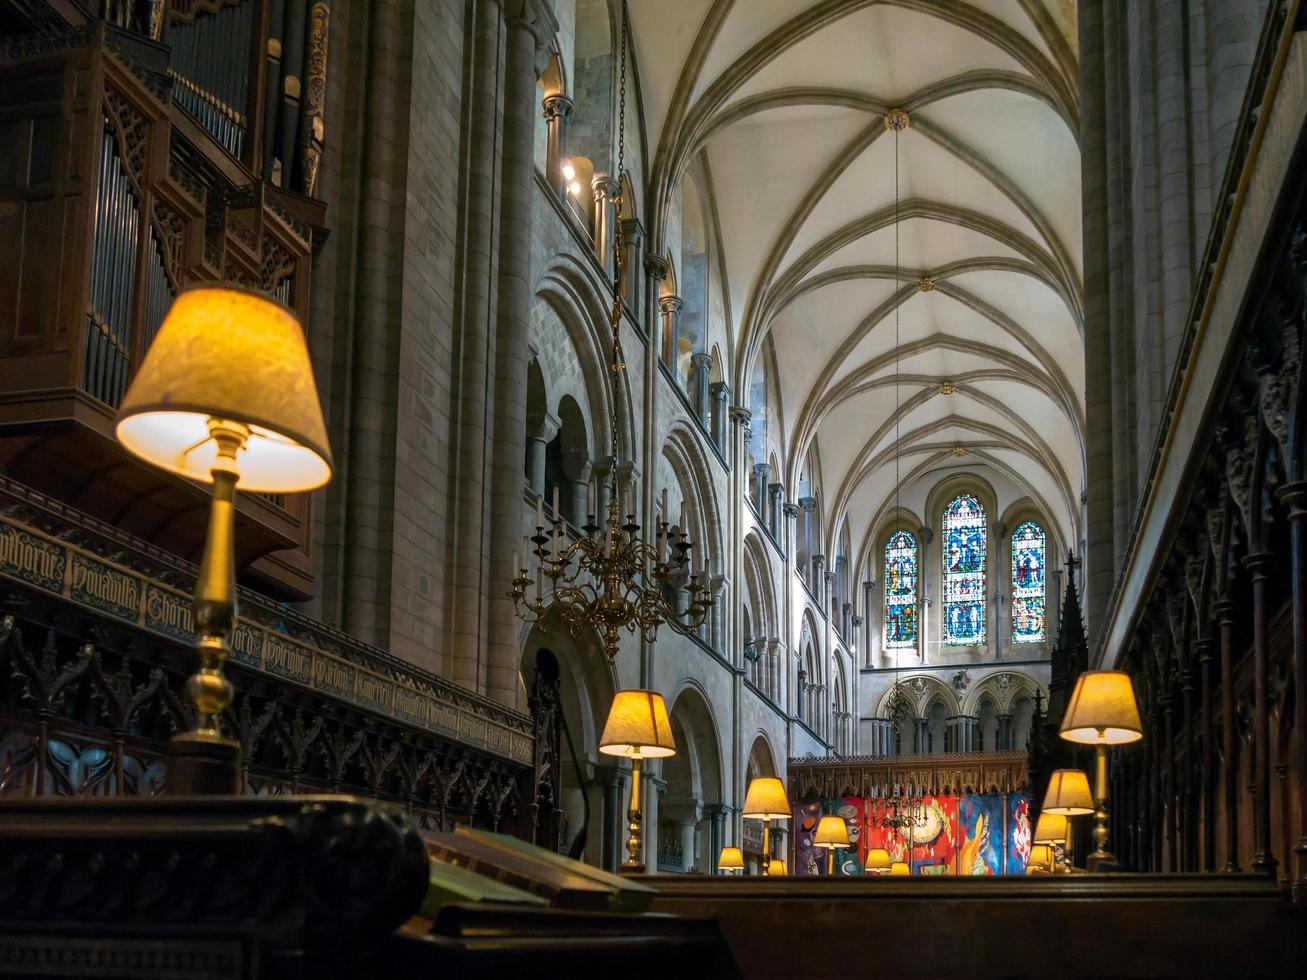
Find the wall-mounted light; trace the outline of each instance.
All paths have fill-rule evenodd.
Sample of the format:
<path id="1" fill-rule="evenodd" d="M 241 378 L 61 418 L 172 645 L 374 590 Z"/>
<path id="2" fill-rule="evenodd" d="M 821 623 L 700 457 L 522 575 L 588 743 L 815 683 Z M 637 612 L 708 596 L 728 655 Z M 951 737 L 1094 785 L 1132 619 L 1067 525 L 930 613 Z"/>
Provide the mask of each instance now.
<path id="1" fill-rule="evenodd" d="M 575 197 L 580 197 L 581 188 L 579 182 L 573 180 L 568 185 L 568 192 Z"/>
<path id="2" fill-rule="evenodd" d="M 576 174 L 575 167 L 568 161 L 563 163 L 562 168 L 562 172 L 564 179 L 570 183 L 574 181 Z"/>

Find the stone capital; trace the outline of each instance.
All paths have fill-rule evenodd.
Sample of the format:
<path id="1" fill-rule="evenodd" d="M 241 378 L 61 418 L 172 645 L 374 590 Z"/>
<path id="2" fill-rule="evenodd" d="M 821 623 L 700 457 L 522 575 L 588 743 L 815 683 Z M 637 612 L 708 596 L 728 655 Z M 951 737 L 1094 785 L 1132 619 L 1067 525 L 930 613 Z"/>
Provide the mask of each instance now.
<path id="1" fill-rule="evenodd" d="M 709 388 L 711 397 L 715 401 L 723 403 L 729 399 L 730 391 L 730 387 L 728 383 L 723 381 L 711 382 Z"/>
<path id="2" fill-rule="evenodd" d="M 561 466 L 564 475 L 571 483 L 584 483 L 589 481 L 592 471 L 592 461 L 588 450 L 584 448 L 575 448 L 563 451 L 561 455 Z"/>
<path id="3" fill-rule="evenodd" d="M 667 295 L 659 298 L 658 304 L 659 310 L 662 314 L 679 314 L 683 307 L 683 303 L 680 297 L 675 295 Z"/>
<path id="4" fill-rule="evenodd" d="M 572 100 L 561 92 L 545 96 L 542 101 L 543 117 L 550 121 L 560 117 L 565 120 L 570 116 L 574 105 Z"/>
<path id="5" fill-rule="evenodd" d="M 639 476 L 639 471 L 636 465 L 633 461 L 626 460 L 617 464 L 617 473 L 619 486 L 624 489 L 632 485 L 633 481 L 638 480 Z"/>
<path id="6" fill-rule="evenodd" d="M 825 561 L 825 555 L 817 554 L 812 556 L 812 561 L 815 568 L 820 569 L 824 567 Z"/>
<path id="7" fill-rule="evenodd" d="M 855 627 L 861 627 L 865 621 L 863 616 L 854 614 L 852 617 L 852 625 Z"/>
<path id="8" fill-rule="evenodd" d="M 643 260 L 645 272 L 651 278 L 660 281 L 666 278 L 670 270 L 669 262 L 662 256 L 655 254 L 646 254 Z"/>
<path id="9" fill-rule="evenodd" d="M 548 443 L 557 435 L 561 425 L 559 417 L 547 411 L 528 413 L 527 422 L 527 438 L 542 441 Z"/>
<path id="10" fill-rule="evenodd" d="M 591 179 L 591 189 L 596 202 L 611 200 L 617 193 L 619 189 L 619 182 L 606 173 L 595 173 Z"/>
<path id="11" fill-rule="evenodd" d="M 770 474 L 770 464 L 766 462 L 755 463 L 754 470 L 763 480 Z"/>
<path id="12" fill-rule="evenodd" d="M 784 488 L 783 484 L 778 482 L 770 483 L 768 488 L 771 496 L 775 498 L 779 498 L 783 495 Z"/>
<path id="13" fill-rule="evenodd" d="M 797 519 L 799 512 L 799 507 L 795 504 L 787 501 L 783 506 L 783 512 L 786 517 L 792 519 Z"/>
<path id="14" fill-rule="evenodd" d="M 625 218 L 620 221 L 620 226 L 623 242 L 629 246 L 642 242 L 644 237 L 644 229 L 642 224 L 638 218 Z"/>
<path id="15" fill-rule="evenodd" d="M 673 797 L 665 795 L 659 800 L 660 814 L 677 823 L 687 823 L 696 824 L 703 818 L 703 804 L 700 799 L 692 797 Z"/>
<path id="16" fill-rule="evenodd" d="M 816 510 L 819 502 L 815 496 L 806 496 L 799 499 L 798 504 L 804 511 L 811 512 Z"/>
<path id="17" fill-rule="evenodd" d="M 748 428 L 751 421 L 751 412 L 747 407 L 736 405 L 729 408 L 729 416 L 732 422 L 743 427 Z"/>
<path id="18" fill-rule="evenodd" d="M 704 370 L 710 370 L 711 368 L 713 359 L 711 353 L 699 352 L 692 355 L 691 359 L 691 363 L 694 368 L 700 368 Z"/>
<path id="19" fill-rule="evenodd" d="M 526 30 L 532 35 L 536 49 L 536 77 L 542 74 L 548 62 L 550 47 L 558 32 L 558 23 L 547 0 L 505 0 L 503 7 L 504 19 L 510 30 Z"/>

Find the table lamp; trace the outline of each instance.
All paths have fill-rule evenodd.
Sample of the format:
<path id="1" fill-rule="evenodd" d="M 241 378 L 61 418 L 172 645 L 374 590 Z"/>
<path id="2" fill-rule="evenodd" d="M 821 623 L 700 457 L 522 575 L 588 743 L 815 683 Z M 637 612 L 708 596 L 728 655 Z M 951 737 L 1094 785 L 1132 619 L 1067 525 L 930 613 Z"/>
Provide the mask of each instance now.
<path id="1" fill-rule="evenodd" d="M 619 870 L 627 874 L 644 873 L 645 867 L 640 858 L 642 820 L 641 803 L 641 760 L 647 758 L 662 758 L 676 755 L 676 749 L 664 700 L 661 694 L 642 690 L 623 690 L 616 692 L 599 745 L 600 753 L 629 758 L 632 762 L 632 785 L 628 813 L 628 859 Z"/>
<path id="2" fill-rule="evenodd" d="M 207 534 L 193 598 L 198 670 L 187 680 L 186 692 L 195 710 L 195 727 L 174 736 L 169 745 L 168 789 L 177 794 L 240 793 L 240 744 L 222 734 L 219 718 L 233 700 L 233 689 L 223 672 L 237 615 L 234 538 L 235 489 L 265 492 L 309 491 L 325 485 L 332 476 L 332 460 L 303 330 L 292 312 L 261 293 L 226 284 L 194 286 L 178 293 L 120 404 L 115 437 L 134 455 L 174 474 L 212 485 Z"/>
<path id="3" fill-rule="evenodd" d="M 905 862 L 893 862 L 890 867 L 889 872 L 890 876 L 910 876 L 910 870 L 909 865 Z"/>
<path id="4" fill-rule="evenodd" d="M 1109 838 L 1107 754 L 1109 746 L 1126 744 L 1142 739 L 1143 729 L 1130 676 L 1122 670 L 1086 671 L 1080 675 L 1069 700 L 1059 733 L 1061 738 L 1075 743 L 1093 745 L 1096 750 L 1095 784 L 1094 791 L 1096 802 L 1093 836 L 1095 847 L 1088 860 L 1090 866 L 1115 859 L 1107 848 Z"/>
<path id="5" fill-rule="evenodd" d="M 1026 869 L 1026 874 L 1049 874 L 1052 849 L 1048 844 L 1034 844 L 1032 846 Z"/>
<path id="6" fill-rule="evenodd" d="M 1094 812 L 1094 804 L 1086 776 L 1081 770 L 1067 769 L 1058 769 L 1051 774 L 1041 811 L 1068 817 L 1085 815 Z"/>
<path id="7" fill-rule="evenodd" d="M 1069 840 L 1068 827 L 1068 819 L 1065 815 L 1046 812 L 1040 812 L 1032 838 L 1032 844 L 1045 844 L 1049 846 L 1053 856 L 1054 870 L 1061 871 L 1066 870 L 1065 863 L 1059 859 L 1057 844 L 1061 843 L 1065 846 Z"/>
<path id="8" fill-rule="evenodd" d="M 890 871 L 892 864 L 891 859 L 887 850 L 883 848 L 870 848 L 864 866 L 865 871 L 874 875 L 880 875 Z"/>
<path id="9" fill-rule="evenodd" d="M 725 873 L 742 873 L 745 868 L 741 849 L 737 847 L 726 846 L 721 849 L 717 865 L 720 872 Z"/>
<path id="10" fill-rule="evenodd" d="M 848 847 L 850 843 L 845 818 L 838 816 L 823 816 L 820 821 L 815 831 L 812 843 L 814 847 L 826 848 L 828 854 L 827 875 L 834 875 L 833 864 L 834 849 L 842 847 Z"/>
<path id="11" fill-rule="evenodd" d="M 783 876 L 787 875 L 785 861 L 779 858 L 774 858 L 768 863 L 766 873 L 769 876 Z"/>
<path id="12" fill-rule="evenodd" d="M 791 813 L 791 808 L 783 782 L 777 777 L 757 777 L 750 781 L 741 815 L 745 819 L 761 819 L 763 827 L 762 853 L 763 873 L 767 875 L 771 860 L 770 847 L 769 824 L 771 820 L 789 820 Z"/>

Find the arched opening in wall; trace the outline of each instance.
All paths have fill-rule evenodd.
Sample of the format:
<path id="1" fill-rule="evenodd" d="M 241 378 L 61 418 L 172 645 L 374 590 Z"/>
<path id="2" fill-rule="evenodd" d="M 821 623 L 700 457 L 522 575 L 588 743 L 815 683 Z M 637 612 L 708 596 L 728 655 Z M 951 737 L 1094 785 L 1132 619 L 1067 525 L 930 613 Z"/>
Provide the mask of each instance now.
<path id="1" fill-rule="evenodd" d="M 557 435 L 547 444 L 545 456 L 545 483 L 546 499 L 552 503 L 556 491 L 562 516 L 578 528 L 585 523 L 591 464 L 587 428 L 581 408 L 569 394 L 560 399 L 557 415 L 559 422 Z"/>
<path id="2" fill-rule="evenodd" d="M 986 694 L 980 699 L 977 713 L 979 733 L 979 747 L 981 751 L 995 751 L 998 747 L 998 739 L 999 725 L 996 706 L 993 698 Z"/>
<path id="3" fill-rule="evenodd" d="M 759 686 L 759 665 L 760 657 L 758 649 L 758 641 L 755 635 L 748 602 L 742 602 L 742 629 L 743 651 L 746 669 L 750 680 L 755 686 Z"/>
<path id="4" fill-rule="evenodd" d="M 1034 707 L 1034 702 L 1030 697 L 1023 694 L 1014 701 L 1012 711 L 1012 722 L 1013 740 L 1012 747 L 1018 750 L 1026 750 L 1030 736 Z"/>
<path id="5" fill-rule="evenodd" d="M 920 747 L 922 751 L 934 753 L 953 751 L 954 747 L 948 731 L 948 710 L 942 698 L 936 696 L 928 705 L 926 713 L 926 744 Z"/>
<path id="6" fill-rule="evenodd" d="M 552 424 L 548 410 L 547 394 L 539 359 L 533 356 L 527 368 L 527 434 L 524 465 L 524 475 L 534 494 L 543 494 L 546 488 L 548 442 L 555 436 L 550 431 Z"/>
<path id="7" fill-rule="evenodd" d="M 543 110 L 535 114 L 533 134 L 533 161 L 552 186 L 557 186 L 561 176 L 550 172 L 549 164 L 550 152 L 550 126 L 547 117 L 550 111 L 548 100 L 553 96 L 565 95 L 566 89 L 564 70 L 560 53 L 555 49 L 551 54 L 544 70 L 536 81 L 537 105 Z M 561 145 L 555 148 L 556 157 L 560 159 L 566 154 L 566 145 Z M 556 132 L 561 135 L 565 130 L 565 120 L 557 126 Z"/>
<path id="8" fill-rule="evenodd" d="M 761 777 L 773 777 L 778 775 L 771 747 L 764 735 L 760 734 L 755 737 L 750 750 L 746 771 L 746 791 L 749 783 L 754 779 Z"/>
<path id="9" fill-rule="evenodd" d="M 660 870 L 709 873 L 715 868 L 715 860 L 720 848 L 719 825 L 713 820 L 712 812 L 722 800 L 721 757 L 714 719 L 708 702 L 697 689 L 688 686 L 676 698 L 669 714 L 678 754 L 662 761 L 662 775 L 666 788 L 658 802 L 658 862 Z"/>
<path id="10" fill-rule="evenodd" d="M 693 355 L 706 352 L 707 330 L 709 257 L 707 228 L 700 189 L 693 168 L 686 173 L 681 182 L 680 254 L 678 287 L 681 306 L 678 336 L 676 340 L 676 376 L 684 389 L 690 392 L 692 384 Z"/>
<path id="11" fill-rule="evenodd" d="M 574 7 L 574 35 L 571 92 L 574 104 L 570 121 L 569 140 L 577 155 L 588 157 L 596 173 L 611 174 L 613 148 L 614 62 L 612 45 L 614 33 L 609 17 L 608 0 L 576 0 Z M 589 184 L 582 187 L 588 195 Z"/>
<path id="12" fill-rule="evenodd" d="M 596 746 L 615 691 L 612 669 L 593 635 L 576 642 L 564 624 L 554 623 L 547 627 L 536 623 L 527 635 L 519 671 L 519 710 L 533 714 L 548 709 L 549 703 L 538 701 L 542 681 L 556 675 L 558 719 L 554 744 L 541 747 L 548 761 L 541 779 L 550 781 L 548 793 L 558 801 L 553 813 L 547 815 L 548 825 L 555 829 L 560 852 L 571 853 L 596 866 L 603 865 L 604 772 L 611 772 L 614 760 L 597 754 Z M 529 806 L 521 820 L 530 822 Z M 537 799 L 542 795 L 540 786 L 535 787 Z"/>

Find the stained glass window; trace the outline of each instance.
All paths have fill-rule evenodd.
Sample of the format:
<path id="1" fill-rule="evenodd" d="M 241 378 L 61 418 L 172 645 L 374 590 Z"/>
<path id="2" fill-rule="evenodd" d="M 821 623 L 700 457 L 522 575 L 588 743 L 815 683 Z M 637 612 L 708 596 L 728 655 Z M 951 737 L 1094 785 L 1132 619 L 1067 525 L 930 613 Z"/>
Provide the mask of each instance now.
<path id="1" fill-rule="evenodd" d="M 1011 537 L 1012 615 L 1012 638 L 1014 643 L 1037 643 L 1045 640 L 1045 592 L 1046 534 L 1039 525 L 1028 520 L 1017 527 Z"/>
<path id="2" fill-rule="evenodd" d="M 984 509 L 974 495 L 960 494 L 949 503 L 943 514 L 943 637 L 945 645 L 958 646 L 982 645 L 986 640 L 985 578 L 986 548 L 986 519 Z"/>
<path id="3" fill-rule="evenodd" d="M 883 579 L 884 583 L 884 648 L 889 649 L 915 648 L 918 634 L 917 611 L 918 551 L 915 536 L 901 529 L 892 535 L 885 546 Z"/>

